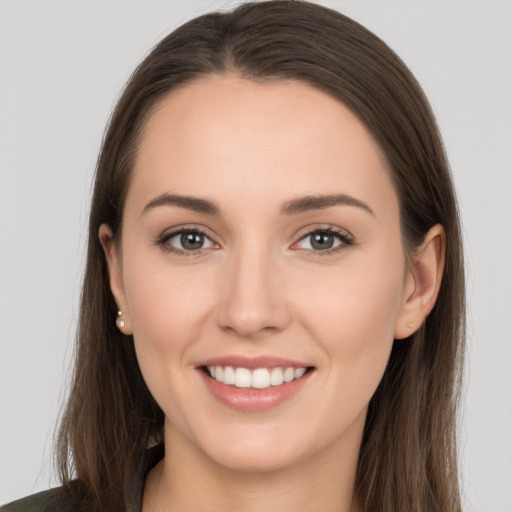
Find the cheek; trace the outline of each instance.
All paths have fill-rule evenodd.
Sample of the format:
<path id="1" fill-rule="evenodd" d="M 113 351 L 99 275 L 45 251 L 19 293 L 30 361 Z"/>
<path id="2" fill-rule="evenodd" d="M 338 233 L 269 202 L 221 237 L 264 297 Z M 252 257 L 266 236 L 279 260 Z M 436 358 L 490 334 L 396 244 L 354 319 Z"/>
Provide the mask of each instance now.
<path id="1" fill-rule="evenodd" d="M 123 278 L 137 356 L 143 373 L 147 379 L 156 379 L 158 375 L 173 375 L 169 371 L 170 367 L 184 367 L 192 363 L 187 356 L 199 336 L 201 321 L 211 302 L 211 293 L 208 284 L 209 280 L 201 277 L 193 265 L 187 268 L 177 268 L 172 266 L 162 254 L 155 253 L 154 249 L 144 251 L 135 246 L 131 249 L 127 244 Z"/>
<path id="2" fill-rule="evenodd" d="M 366 265 L 363 258 L 353 263 L 338 268 L 324 276 L 316 275 L 316 279 L 311 279 L 308 293 L 296 294 L 308 298 L 299 305 L 305 326 L 321 346 L 334 371 L 346 384 L 348 380 L 358 383 L 369 382 L 370 387 L 377 385 L 387 364 L 394 337 L 395 323 L 401 307 L 403 283 L 403 267 L 400 263 L 402 255 L 398 254 L 393 265 Z"/>
<path id="3" fill-rule="evenodd" d="M 182 412 L 187 410 L 187 401 L 195 384 L 189 380 L 194 361 L 191 355 L 199 339 L 205 313 L 211 303 L 210 289 L 205 286 L 205 279 L 199 277 L 197 272 L 179 271 L 169 266 L 155 264 L 147 266 L 145 271 L 138 261 L 132 260 L 131 271 L 125 275 L 125 287 L 133 331 L 134 343 L 138 361 L 142 374 L 151 393 L 157 402 L 174 424 L 185 425 L 187 421 Z"/>
<path id="4" fill-rule="evenodd" d="M 322 391 L 316 398 L 317 403 L 316 418 L 330 418 L 329 424 L 322 426 L 322 436 L 326 439 L 336 439 L 340 432 L 348 431 L 351 425 L 362 425 L 370 399 L 374 394 L 381 380 L 388 362 L 393 342 L 394 326 L 400 303 L 402 282 L 402 275 L 359 270 L 354 267 L 335 273 L 323 288 L 322 293 L 309 293 L 309 302 L 302 305 L 304 325 L 323 353 L 319 375 Z"/>

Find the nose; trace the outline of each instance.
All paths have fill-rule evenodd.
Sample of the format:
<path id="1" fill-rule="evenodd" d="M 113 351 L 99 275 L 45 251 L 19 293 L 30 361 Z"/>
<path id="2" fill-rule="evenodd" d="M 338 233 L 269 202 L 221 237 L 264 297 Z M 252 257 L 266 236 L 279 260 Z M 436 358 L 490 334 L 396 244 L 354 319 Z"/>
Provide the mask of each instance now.
<path id="1" fill-rule="evenodd" d="M 229 331 L 247 339 L 255 339 L 263 336 L 281 331 L 286 328 L 291 319 L 290 310 L 283 284 L 283 274 L 275 258 L 269 252 L 253 250 L 246 250 L 233 255 L 226 262 L 221 280 L 222 294 L 218 305 L 217 316 L 218 324 L 224 330 Z"/>

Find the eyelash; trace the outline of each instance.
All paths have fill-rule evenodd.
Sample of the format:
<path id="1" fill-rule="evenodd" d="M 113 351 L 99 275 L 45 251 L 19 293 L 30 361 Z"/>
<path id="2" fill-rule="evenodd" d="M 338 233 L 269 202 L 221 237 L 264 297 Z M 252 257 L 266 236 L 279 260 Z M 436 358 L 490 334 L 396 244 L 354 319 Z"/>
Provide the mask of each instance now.
<path id="1" fill-rule="evenodd" d="M 206 239 L 213 243 L 214 243 L 211 238 L 205 231 L 197 227 L 189 226 L 191 227 L 183 227 L 169 233 L 166 233 L 159 237 L 156 242 L 156 245 L 160 246 L 164 251 L 175 254 L 179 256 L 194 256 L 202 254 L 204 251 L 204 249 L 192 250 L 188 250 L 180 249 L 169 244 L 169 240 L 181 234 L 188 233 L 201 235 Z"/>
<path id="2" fill-rule="evenodd" d="M 308 231 L 300 237 L 298 241 L 294 245 L 316 234 L 330 235 L 335 237 L 342 243 L 332 248 L 323 250 L 305 249 L 295 249 L 308 255 L 321 256 L 327 256 L 338 252 L 350 246 L 354 245 L 354 240 L 352 236 L 343 230 L 332 227 L 321 228 L 323 227 L 318 227 Z"/>
<path id="3" fill-rule="evenodd" d="M 294 249 L 309 255 L 311 254 L 324 256 L 332 254 L 340 251 L 347 247 L 354 245 L 354 239 L 346 232 L 332 227 L 324 228 L 319 227 L 308 231 L 301 236 L 298 241 L 292 245 L 295 245 L 315 234 L 322 234 L 336 237 L 342 243 L 332 248 L 323 250 L 305 249 Z M 198 234 L 202 236 L 213 244 L 215 244 L 211 238 L 202 229 L 195 227 L 184 227 L 171 232 L 164 234 L 156 240 L 156 244 L 167 252 L 175 254 L 179 256 L 196 256 L 202 254 L 205 249 L 189 250 L 180 249 L 169 244 L 169 240 L 184 233 Z"/>

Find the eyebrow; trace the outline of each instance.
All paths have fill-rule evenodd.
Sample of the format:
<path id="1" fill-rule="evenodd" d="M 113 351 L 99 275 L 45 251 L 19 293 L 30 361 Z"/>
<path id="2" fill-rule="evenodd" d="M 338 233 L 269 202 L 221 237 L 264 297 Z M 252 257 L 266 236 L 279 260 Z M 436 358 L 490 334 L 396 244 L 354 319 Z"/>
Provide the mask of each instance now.
<path id="1" fill-rule="evenodd" d="M 168 194 L 164 193 L 151 201 L 146 205 L 141 215 L 142 215 L 157 207 L 164 206 L 176 206 L 194 211 L 200 213 L 216 216 L 220 215 L 220 209 L 211 201 L 204 199 L 188 196 L 173 194 Z"/>
<path id="2" fill-rule="evenodd" d="M 289 215 L 297 214 L 313 210 L 325 209 L 333 206 L 342 205 L 352 206 L 360 208 L 375 216 L 374 212 L 367 204 L 360 200 L 351 196 L 343 194 L 335 194 L 333 195 L 323 195 L 307 196 L 289 201 L 285 203 L 282 209 L 282 213 Z"/>
<path id="3" fill-rule="evenodd" d="M 282 206 L 281 213 L 288 215 L 293 215 L 303 213 L 308 211 L 325 209 L 333 206 L 342 205 L 352 206 L 360 208 L 375 216 L 374 212 L 367 204 L 360 200 L 351 196 L 343 194 L 335 194 L 333 195 L 324 195 L 306 196 L 288 201 Z M 220 208 L 212 201 L 195 197 L 164 193 L 149 202 L 145 207 L 141 215 L 143 215 L 154 208 L 164 206 L 176 206 L 209 215 L 216 216 L 220 216 Z"/>

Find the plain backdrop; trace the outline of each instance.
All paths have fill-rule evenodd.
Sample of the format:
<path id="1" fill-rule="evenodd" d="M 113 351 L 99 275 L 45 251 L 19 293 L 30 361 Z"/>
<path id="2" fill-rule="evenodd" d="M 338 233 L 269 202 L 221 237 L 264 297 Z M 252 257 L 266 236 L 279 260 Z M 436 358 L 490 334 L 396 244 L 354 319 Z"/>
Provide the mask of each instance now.
<path id="1" fill-rule="evenodd" d="M 61 401 L 65 394 L 77 315 L 91 179 L 105 123 L 126 79 L 148 50 L 174 27 L 202 12 L 233 4 L 225 1 L 101 0 L 0 0 L 0 504 L 58 483 L 51 472 L 51 440 Z M 461 419 L 461 463 L 467 511 L 504 512 L 512 510 L 512 2 L 501 0 L 405 0 L 401 1 L 335 0 L 320 2 L 352 16 L 385 40 L 413 70 L 433 104 L 446 144 L 460 201 L 465 237 L 469 302 L 469 350 L 464 413 Z"/>

